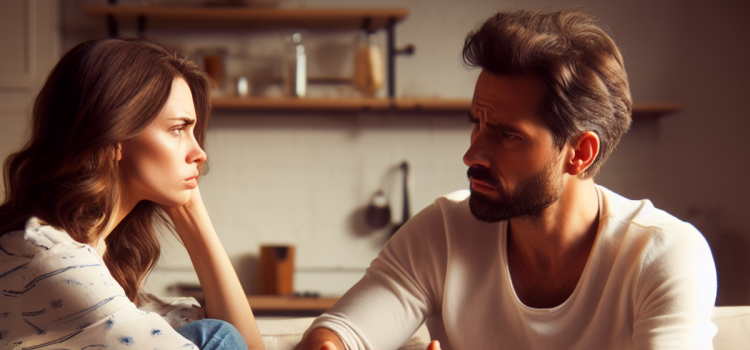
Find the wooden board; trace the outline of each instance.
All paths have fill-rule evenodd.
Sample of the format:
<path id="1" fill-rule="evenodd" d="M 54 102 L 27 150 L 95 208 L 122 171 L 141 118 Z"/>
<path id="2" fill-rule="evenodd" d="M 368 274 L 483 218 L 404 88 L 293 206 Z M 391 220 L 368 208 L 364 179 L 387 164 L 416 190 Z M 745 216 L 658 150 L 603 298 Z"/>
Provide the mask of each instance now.
<path id="1" fill-rule="evenodd" d="M 406 8 L 359 8 L 353 9 L 309 8 L 269 8 L 235 7 L 127 6 L 89 6 L 86 11 L 89 16 L 104 17 L 111 15 L 121 21 L 134 21 L 139 16 L 146 16 L 146 28 L 169 28 L 173 29 L 188 28 L 192 29 L 201 28 L 213 28 L 222 29 L 231 28 L 276 29 L 283 28 L 298 29 L 356 30 L 362 28 L 364 18 L 371 18 L 370 27 L 374 30 L 381 29 L 387 26 L 389 19 L 401 20 L 407 16 L 410 11 Z"/>
<path id="2" fill-rule="evenodd" d="M 386 99 L 350 98 L 293 98 L 289 97 L 275 98 L 261 98 L 217 97 L 212 100 L 213 109 L 248 110 L 268 110 L 291 111 L 354 111 L 371 109 L 374 110 L 385 110 L 390 108 L 390 101 Z"/>
<path id="3" fill-rule="evenodd" d="M 331 308 L 338 300 L 338 298 L 332 298 L 320 297 L 316 298 L 310 297 L 295 297 L 263 295 L 248 295 L 248 300 L 253 312 L 261 312 L 265 313 L 274 311 L 295 312 L 323 312 Z"/>
<path id="4" fill-rule="evenodd" d="M 292 98 L 288 97 L 274 98 L 264 98 L 218 97 L 213 99 L 213 108 L 219 110 L 235 110 L 258 111 L 265 110 L 288 111 L 347 111 L 370 110 L 393 110 L 406 112 L 413 111 L 433 111 L 454 112 L 468 111 L 471 103 L 471 99 L 451 98 L 398 98 L 394 99 L 378 98 Z M 643 119 L 660 117 L 680 110 L 682 105 L 671 103 L 646 103 L 640 104 L 636 103 L 633 107 L 633 119 Z"/>

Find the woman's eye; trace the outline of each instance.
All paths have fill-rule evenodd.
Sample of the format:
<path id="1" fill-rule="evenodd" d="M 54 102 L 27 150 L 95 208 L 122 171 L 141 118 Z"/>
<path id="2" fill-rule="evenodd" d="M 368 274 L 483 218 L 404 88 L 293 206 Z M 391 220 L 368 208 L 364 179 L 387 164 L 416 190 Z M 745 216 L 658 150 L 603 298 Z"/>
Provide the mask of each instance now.
<path id="1" fill-rule="evenodd" d="M 176 136 L 179 136 L 182 131 L 186 126 L 186 125 L 182 124 L 184 125 L 177 126 L 171 129 L 170 132 Z"/>

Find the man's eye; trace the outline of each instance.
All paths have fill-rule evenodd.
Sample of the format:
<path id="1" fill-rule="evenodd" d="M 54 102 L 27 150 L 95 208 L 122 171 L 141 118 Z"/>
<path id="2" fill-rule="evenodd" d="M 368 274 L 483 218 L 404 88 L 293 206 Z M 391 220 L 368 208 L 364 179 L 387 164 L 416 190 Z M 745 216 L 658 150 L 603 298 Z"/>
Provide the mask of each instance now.
<path id="1" fill-rule="evenodd" d="M 503 132 L 501 132 L 502 137 L 507 140 L 513 140 L 517 139 L 517 135 L 516 137 L 515 135 Z"/>

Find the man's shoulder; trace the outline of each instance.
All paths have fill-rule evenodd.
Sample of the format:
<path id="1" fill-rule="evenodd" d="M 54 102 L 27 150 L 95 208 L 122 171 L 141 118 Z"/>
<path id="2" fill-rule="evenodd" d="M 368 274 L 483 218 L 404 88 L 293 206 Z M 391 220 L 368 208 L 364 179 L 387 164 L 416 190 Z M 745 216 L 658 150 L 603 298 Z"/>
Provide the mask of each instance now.
<path id="1" fill-rule="evenodd" d="M 487 223 L 479 220 L 474 217 L 469 206 L 470 191 L 462 190 L 453 192 L 436 198 L 434 202 L 423 209 L 404 225 L 404 231 L 414 239 L 421 242 L 427 237 L 431 239 L 439 239 L 449 244 L 469 245 L 486 241 L 488 234 L 498 234 L 504 223 Z"/>
<path id="2" fill-rule="evenodd" d="M 471 212 L 469 205 L 470 194 L 470 190 L 459 190 L 439 197 L 429 206 L 424 209 L 420 214 L 429 217 L 434 220 L 439 218 L 442 224 L 446 229 L 450 230 L 449 226 L 453 226 L 453 229 L 462 228 L 460 231 L 473 230 L 481 229 L 482 227 L 490 225 L 475 218 Z"/>
<path id="3" fill-rule="evenodd" d="M 458 210 L 462 207 L 468 207 L 468 202 L 470 195 L 470 190 L 459 190 L 441 196 L 435 199 L 433 205 L 439 208 L 444 211 Z"/>
<path id="4" fill-rule="evenodd" d="M 698 232 L 692 225 L 677 218 L 666 211 L 656 208 L 651 201 L 647 199 L 635 200 L 629 199 L 603 187 L 599 186 L 601 196 L 602 208 L 601 219 L 611 218 L 621 223 L 661 231 L 688 230 Z"/>
<path id="5" fill-rule="evenodd" d="M 458 190 L 442 196 L 438 197 L 437 201 L 443 201 L 451 203 L 460 203 L 465 201 L 469 199 L 470 194 L 470 190 Z"/>
<path id="6" fill-rule="evenodd" d="M 419 221 L 424 218 L 429 220 L 433 220 L 439 217 L 463 217 L 470 213 L 468 205 L 470 191 L 466 190 L 459 190 L 439 197 L 434 200 L 434 202 L 424 208 L 414 217 L 415 221 Z"/>
<path id="7" fill-rule="evenodd" d="M 647 255 L 678 254 L 676 255 L 692 254 L 695 249 L 708 250 L 708 246 L 702 234 L 691 224 L 681 220 L 663 210 L 657 208 L 648 200 L 631 200 L 600 186 L 603 213 L 600 218 L 604 221 L 603 226 L 608 231 L 608 235 L 622 239 L 627 246 L 637 247 Z"/>

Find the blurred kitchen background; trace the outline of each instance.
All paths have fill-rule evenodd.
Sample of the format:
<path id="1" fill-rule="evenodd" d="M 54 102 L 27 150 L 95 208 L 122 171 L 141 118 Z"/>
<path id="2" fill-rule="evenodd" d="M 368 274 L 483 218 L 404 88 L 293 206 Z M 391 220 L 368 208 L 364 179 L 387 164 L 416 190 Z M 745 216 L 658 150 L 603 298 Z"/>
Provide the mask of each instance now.
<path id="1" fill-rule="evenodd" d="M 332 298 L 342 294 L 361 277 L 403 215 L 402 161 L 408 163 L 409 210 L 414 214 L 443 194 L 468 188 L 462 156 L 469 144 L 470 127 L 465 114 L 479 71 L 463 68 L 459 55 L 465 35 L 498 10 L 520 8 L 560 9 L 580 5 L 595 14 L 623 52 L 634 100 L 642 110 L 595 181 L 631 199 L 649 198 L 656 206 L 698 227 L 713 249 L 719 275 L 718 305 L 750 305 L 750 136 L 750 38 L 750 1 L 646 0 L 612 1 L 588 0 L 494 0 L 251 0 L 227 2 L 267 9 L 389 10 L 402 16 L 394 25 L 395 49 L 414 52 L 396 55 L 393 85 L 396 100 L 388 100 L 387 74 L 379 73 L 387 81 L 363 103 L 364 93 L 352 85 L 358 46 L 371 44 L 387 68 L 388 35 L 382 28 L 367 39 L 360 27 L 297 28 L 294 24 L 261 27 L 229 20 L 206 24 L 198 20 L 188 26 L 147 16 L 139 23 L 137 17 L 114 17 L 120 35 L 144 35 L 180 49 L 212 73 L 220 84 L 206 142 L 210 170 L 199 185 L 212 220 L 248 294 L 258 294 L 260 245 L 294 245 L 293 291 Z M 0 160 L 21 145 L 35 93 L 60 55 L 81 41 L 107 36 L 111 29 L 101 8 L 108 0 L 19 0 L 0 3 Z M 175 286 L 197 284 L 190 259 L 178 241 L 166 235 L 162 258 L 146 285 L 153 294 L 176 295 L 184 292 Z M 284 64 L 299 44 L 304 45 L 307 83 L 304 97 L 284 97 Z M 380 189 L 392 211 L 392 224 L 375 230 L 365 222 L 366 209 Z M 118 6 L 169 6 L 177 8 L 217 1 L 120 1 Z M 374 10 L 371 26 L 381 26 Z M 294 33 L 302 34 L 298 44 L 292 38 Z"/>

